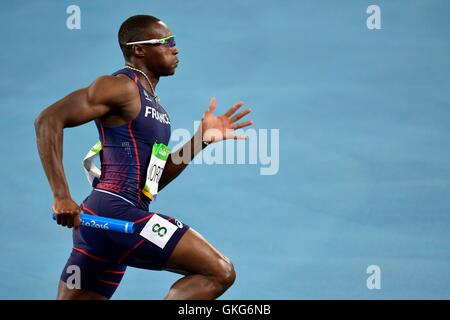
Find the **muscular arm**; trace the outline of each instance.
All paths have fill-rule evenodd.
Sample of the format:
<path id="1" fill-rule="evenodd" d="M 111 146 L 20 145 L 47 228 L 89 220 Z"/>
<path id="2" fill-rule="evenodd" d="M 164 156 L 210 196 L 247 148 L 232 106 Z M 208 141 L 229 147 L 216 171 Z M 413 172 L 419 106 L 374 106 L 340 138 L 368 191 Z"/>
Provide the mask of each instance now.
<path id="1" fill-rule="evenodd" d="M 37 145 L 42 164 L 54 196 L 53 212 L 55 212 L 58 224 L 70 227 L 79 225 L 79 216 L 80 210 L 71 197 L 62 162 L 63 138 L 63 128 L 78 126 L 106 115 L 112 110 L 117 111 L 122 107 L 134 92 L 134 85 L 130 86 L 128 81 L 117 77 L 106 76 L 98 78 L 90 87 L 75 91 L 42 111 L 35 121 L 35 128 L 37 140 Z"/>

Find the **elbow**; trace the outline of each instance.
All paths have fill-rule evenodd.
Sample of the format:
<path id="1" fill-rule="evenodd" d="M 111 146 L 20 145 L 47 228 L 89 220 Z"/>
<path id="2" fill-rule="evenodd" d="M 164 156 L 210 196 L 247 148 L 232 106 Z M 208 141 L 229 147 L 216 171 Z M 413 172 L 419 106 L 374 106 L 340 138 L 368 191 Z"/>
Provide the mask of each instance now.
<path id="1" fill-rule="evenodd" d="M 44 126 L 45 128 L 46 124 L 48 124 L 50 118 L 46 110 L 44 110 L 37 116 L 34 122 L 34 126 L 36 134 L 38 134 Z"/>
<path id="2" fill-rule="evenodd" d="M 42 127 L 45 120 L 44 119 L 43 112 L 41 112 L 36 118 L 34 122 L 34 126 L 36 134 L 40 131 L 41 126 Z"/>
<path id="3" fill-rule="evenodd" d="M 44 116 L 43 118 L 42 111 L 36 118 L 34 122 L 34 126 L 36 131 L 38 131 L 38 129 L 42 126 L 44 121 Z"/>
<path id="4" fill-rule="evenodd" d="M 45 109 L 37 116 L 34 122 L 35 131 L 37 136 L 41 132 L 46 128 L 51 128 L 56 129 L 62 125 L 55 115 L 54 115 L 46 109 Z"/>
<path id="5" fill-rule="evenodd" d="M 36 137 L 38 141 L 44 137 L 52 132 L 62 132 L 65 126 L 53 115 L 45 110 L 38 115 L 34 121 L 34 130 Z"/>

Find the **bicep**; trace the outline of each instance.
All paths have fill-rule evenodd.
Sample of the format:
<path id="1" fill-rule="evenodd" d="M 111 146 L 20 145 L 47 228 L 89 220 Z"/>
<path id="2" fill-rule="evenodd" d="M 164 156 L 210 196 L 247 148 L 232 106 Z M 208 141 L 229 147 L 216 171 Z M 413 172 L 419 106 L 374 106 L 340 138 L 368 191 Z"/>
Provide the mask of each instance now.
<path id="1" fill-rule="evenodd" d="M 77 90 L 58 101 L 49 107 L 44 111 L 50 116 L 62 122 L 64 127 L 71 127 L 78 126 L 100 117 L 108 113 L 109 109 L 107 105 L 93 101 L 89 93 L 89 88 L 82 88 L 84 89 Z"/>
<path id="2" fill-rule="evenodd" d="M 120 109 L 134 91 L 130 90 L 130 86 L 125 82 L 125 86 L 123 80 L 115 77 L 106 76 L 100 78 L 95 81 L 88 87 L 73 92 L 44 110 L 43 113 L 60 122 L 65 127 L 72 127 L 84 124 L 92 120 L 100 118 L 108 114 L 113 109 Z"/>

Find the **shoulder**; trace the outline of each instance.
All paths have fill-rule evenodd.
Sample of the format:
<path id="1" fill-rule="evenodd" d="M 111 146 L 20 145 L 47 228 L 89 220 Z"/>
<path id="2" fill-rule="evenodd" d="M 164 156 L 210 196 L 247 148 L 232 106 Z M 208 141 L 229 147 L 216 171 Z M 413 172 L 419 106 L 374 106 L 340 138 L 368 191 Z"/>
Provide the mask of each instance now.
<path id="1" fill-rule="evenodd" d="M 105 75 L 97 78 L 88 88 L 88 97 L 92 102 L 102 104 L 121 104 L 133 99 L 139 92 L 137 87 L 134 81 L 127 77 L 121 76 L 115 76 Z"/>

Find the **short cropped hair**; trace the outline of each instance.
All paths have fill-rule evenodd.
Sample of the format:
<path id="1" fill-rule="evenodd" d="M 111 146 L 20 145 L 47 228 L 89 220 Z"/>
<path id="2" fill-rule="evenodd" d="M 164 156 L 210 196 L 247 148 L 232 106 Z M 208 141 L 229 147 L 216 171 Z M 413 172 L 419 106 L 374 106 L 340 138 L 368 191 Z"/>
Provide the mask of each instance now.
<path id="1" fill-rule="evenodd" d="M 126 43 L 136 41 L 143 40 L 142 35 L 147 27 L 151 24 L 161 20 L 151 15 L 136 15 L 131 17 L 130 17 L 122 23 L 118 33 L 118 39 L 120 47 L 125 58 L 130 57 L 132 53 L 131 46 L 127 46 Z"/>

